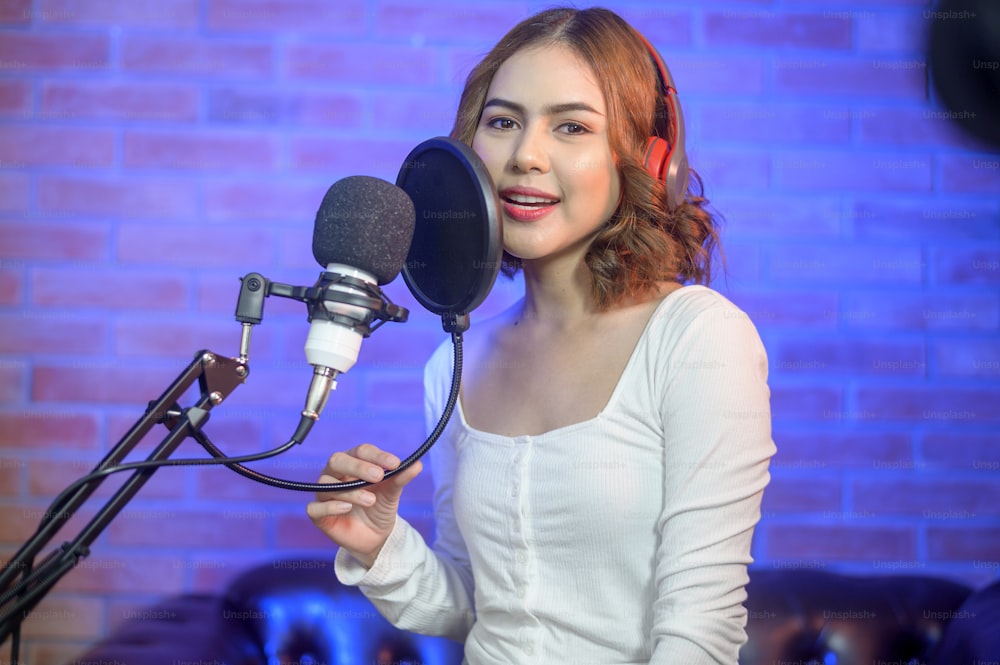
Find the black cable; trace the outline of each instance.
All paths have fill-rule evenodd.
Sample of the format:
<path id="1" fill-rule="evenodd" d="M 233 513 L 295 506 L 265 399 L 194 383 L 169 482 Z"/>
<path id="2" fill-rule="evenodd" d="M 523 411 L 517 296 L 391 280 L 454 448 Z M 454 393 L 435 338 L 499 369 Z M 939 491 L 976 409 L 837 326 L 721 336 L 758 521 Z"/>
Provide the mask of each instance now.
<path id="1" fill-rule="evenodd" d="M 177 466 L 220 465 L 227 461 L 234 462 L 251 462 L 269 458 L 284 452 L 300 442 L 292 440 L 280 446 L 264 452 L 234 457 L 227 457 L 223 460 L 215 458 L 186 458 L 142 461 L 107 467 L 84 476 L 75 481 L 58 495 L 45 513 L 37 530 L 41 530 L 53 519 L 59 514 L 60 504 L 67 500 L 71 494 L 81 487 L 112 474 L 126 471 L 144 469 L 155 469 L 160 467 Z"/>
<path id="2" fill-rule="evenodd" d="M 365 487 L 375 484 L 367 481 L 359 480 L 332 483 L 306 483 L 275 478 L 248 468 L 225 458 L 223 453 L 213 444 L 203 432 L 197 431 L 192 435 L 207 451 L 227 467 L 239 474 L 256 482 L 283 489 L 308 492 L 338 492 Z M 452 339 L 454 350 L 453 359 L 454 363 L 451 387 L 445 408 L 436 426 L 421 446 L 402 462 L 396 469 L 386 472 L 383 479 L 389 478 L 407 469 L 428 451 L 442 434 L 454 410 L 459 396 L 462 367 L 462 337 L 460 332 L 452 332 Z"/>
<path id="3" fill-rule="evenodd" d="M 281 454 L 305 438 L 297 435 L 303 430 L 301 425 L 292 440 L 276 448 L 259 453 L 242 456 L 230 457 L 218 449 L 201 430 L 194 430 L 191 434 L 213 457 L 209 458 L 187 458 L 143 461 L 123 464 L 98 470 L 80 478 L 65 489 L 54 499 L 37 530 L 43 529 L 59 512 L 62 503 L 79 488 L 109 475 L 125 471 L 173 466 L 223 465 L 245 477 L 260 483 L 288 490 L 312 492 L 335 492 L 355 489 L 372 485 L 371 482 L 359 480 L 328 484 L 299 482 L 275 478 L 243 466 L 244 462 L 258 461 Z M 447 402 L 438 423 L 424 442 L 395 469 L 386 472 L 384 478 L 389 478 L 407 469 L 427 452 L 442 434 L 454 410 L 459 396 L 463 358 L 461 332 L 453 332 L 453 373 L 451 386 Z"/>

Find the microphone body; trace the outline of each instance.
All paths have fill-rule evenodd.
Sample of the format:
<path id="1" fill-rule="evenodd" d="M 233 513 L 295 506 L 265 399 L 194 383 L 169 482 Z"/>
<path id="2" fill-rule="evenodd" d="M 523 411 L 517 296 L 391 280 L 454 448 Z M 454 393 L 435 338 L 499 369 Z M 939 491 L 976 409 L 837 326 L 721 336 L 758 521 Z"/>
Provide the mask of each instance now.
<path id="1" fill-rule="evenodd" d="M 405 321 L 406 314 L 386 317 L 386 301 L 379 286 L 390 282 L 398 276 L 409 250 L 415 222 L 414 206 L 406 192 L 386 181 L 369 176 L 351 176 L 332 184 L 324 198 L 316 215 L 313 239 L 313 253 L 318 263 L 326 268 L 313 288 L 308 299 L 310 328 L 305 345 L 305 356 L 314 369 L 302 416 L 317 420 L 339 375 L 351 369 L 357 361 L 362 339 L 368 336 L 376 319 Z"/>

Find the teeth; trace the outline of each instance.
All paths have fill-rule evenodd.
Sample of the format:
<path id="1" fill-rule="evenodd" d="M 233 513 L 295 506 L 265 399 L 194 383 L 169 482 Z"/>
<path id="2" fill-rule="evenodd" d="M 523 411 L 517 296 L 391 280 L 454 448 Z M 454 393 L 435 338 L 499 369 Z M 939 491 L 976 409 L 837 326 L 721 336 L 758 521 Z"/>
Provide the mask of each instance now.
<path id="1" fill-rule="evenodd" d="M 555 200 L 531 196 L 516 194 L 510 194 L 504 197 L 511 202 L 521 204 L 542 204 L 555 203 Z"/>

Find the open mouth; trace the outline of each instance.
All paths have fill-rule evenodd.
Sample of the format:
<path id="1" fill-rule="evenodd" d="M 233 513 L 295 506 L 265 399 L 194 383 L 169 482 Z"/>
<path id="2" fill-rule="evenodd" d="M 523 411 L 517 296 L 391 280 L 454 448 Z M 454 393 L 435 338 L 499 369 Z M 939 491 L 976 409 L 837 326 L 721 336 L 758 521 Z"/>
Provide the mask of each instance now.
<path id="1" fill-rule="evenodd" d="M 506 194 L 501 197 L 504 201 L 513 205 L 531 208 L 538 208 L 550 206 L 559 202 L 558 199 L 545 198 L 541 197 L 517 194 Z"/>

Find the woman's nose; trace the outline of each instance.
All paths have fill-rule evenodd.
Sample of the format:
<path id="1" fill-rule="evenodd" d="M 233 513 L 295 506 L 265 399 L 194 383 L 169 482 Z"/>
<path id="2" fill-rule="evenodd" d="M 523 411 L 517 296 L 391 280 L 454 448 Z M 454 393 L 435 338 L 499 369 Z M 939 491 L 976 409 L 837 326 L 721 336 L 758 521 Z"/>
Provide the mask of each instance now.
<path id="1" fill-rule="evenodd" d="M 515 145 L 511 157 L 511 167 L 515 170 L 527 173 L 532 171 L 545 172 L 549 169 L 549 160 L 544 133 L 543 129 L 530 127 L 522 131 Z"/>

